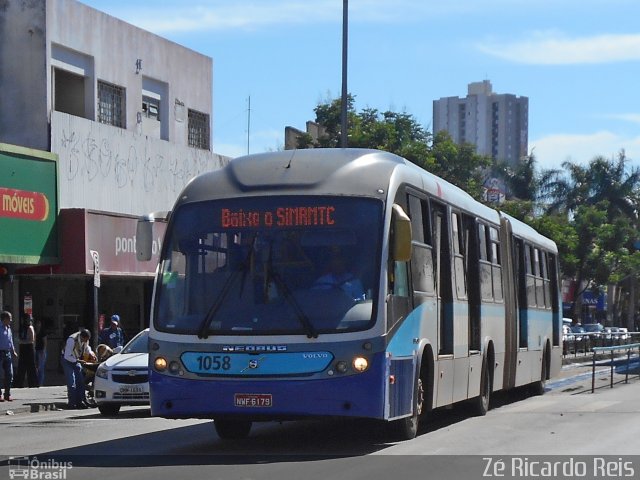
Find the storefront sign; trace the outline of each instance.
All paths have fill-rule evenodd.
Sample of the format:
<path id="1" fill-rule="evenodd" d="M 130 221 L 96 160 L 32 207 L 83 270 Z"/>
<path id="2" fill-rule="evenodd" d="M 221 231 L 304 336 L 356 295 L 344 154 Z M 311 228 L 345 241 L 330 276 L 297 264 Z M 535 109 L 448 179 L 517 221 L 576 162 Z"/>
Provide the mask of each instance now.
<path id="1" fill-rule="evenodd" d="M 30 192 L 16 189 L 0 187 L 0 217 L 15 218 L 33 221 L 43 221 L 47 219 L 49 215 L 49 202 L 45 194 L 38 192 Z"/>
<path id="2" fill-rule="evenodd" d="M 8 145 L 0 143 L 0 232 L 0 262 L 5 263 L 31 264 L 56 263 L 58 259 L 56 214 L 57 210 L 57 171 L 55 154 Z"/>
<path id="3" fill-rule="evenodd" d="M 33 299 L 31 295 L 27 293 L 24 297 L 23 302 L 23 310 L 26 315 L 32 315 L 33 311 Z"/>
<path id="4" fill-rule="evenodd" d="M 136 217 L 86 211 L 86 230 L 87 234 L 86 245 L 86 274 L 95 274 L 95 262 L 90 250 L 99 252 L 99 270 L 101 275 L 114 274 L 155 274 L 157 264 L 159 257 L 160 249 L 166 228 L 166 223 L 160 222 L 153 222 L 153 255 L 151 260 L 147 262 L 138 261 L 136 257 L 135 241 L 137 222 Z"/>

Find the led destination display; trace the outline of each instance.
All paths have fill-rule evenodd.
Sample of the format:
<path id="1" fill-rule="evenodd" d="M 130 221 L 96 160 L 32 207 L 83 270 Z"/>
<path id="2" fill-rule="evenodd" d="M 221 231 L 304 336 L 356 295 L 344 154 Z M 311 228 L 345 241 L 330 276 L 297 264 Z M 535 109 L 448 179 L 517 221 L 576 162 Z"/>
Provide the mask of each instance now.
<path id="1" fill-rule="evenodd" d="M 278 207 L 272 210 L 252 210 L 221 208 L 221 224 L 223 228 L 240 228 L 285 227 L 314 226 L 334 226 L 336 223 L 335 215 L 336 211 L 336 207 L 331 205 L 323 205 L 319 206 Z"/>

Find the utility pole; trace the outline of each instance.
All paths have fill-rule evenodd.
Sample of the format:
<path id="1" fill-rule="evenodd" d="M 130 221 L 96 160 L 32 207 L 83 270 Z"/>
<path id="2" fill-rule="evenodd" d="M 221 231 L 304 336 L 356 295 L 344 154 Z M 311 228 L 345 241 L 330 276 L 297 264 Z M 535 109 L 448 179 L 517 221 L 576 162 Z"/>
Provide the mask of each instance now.
<path id="1" fill-rule="evenodd" d="M 347 100 L 348 95 L 347 82 L 347 63 L 348 41 L 348 0 L 343 0 L 343 27 L 342 50 L 342 84 L 341 107 L 341 139 L 340 144 L 341 148 L 347 148 L 348 117 L 347 112 Z"/>
<path id="2" fill-rule="evenodd" d="M 247 125 L 247 155 L 249 155 L 250 151 L 250 132 L 251 112 L 251 98 L 249 95 L 248 100 L 248 104 Z"/>

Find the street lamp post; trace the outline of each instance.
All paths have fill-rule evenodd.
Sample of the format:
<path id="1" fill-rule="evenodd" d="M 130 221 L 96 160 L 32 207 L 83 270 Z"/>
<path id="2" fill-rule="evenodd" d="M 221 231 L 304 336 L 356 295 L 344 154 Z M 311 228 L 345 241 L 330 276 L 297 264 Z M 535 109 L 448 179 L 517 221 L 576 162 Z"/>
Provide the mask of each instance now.
<path id="1" fill-rule="evenodd" d="M 341 148 L 347 148 L 347 135 L 348 127 L 347 104 L 348 91 L 347 88 L 347 62 L 348 40 L 348 0 L 343 0 L 343 27 L 342 50 L 342 84 L 341 107 L 341 137 L 340 142 Z"/>

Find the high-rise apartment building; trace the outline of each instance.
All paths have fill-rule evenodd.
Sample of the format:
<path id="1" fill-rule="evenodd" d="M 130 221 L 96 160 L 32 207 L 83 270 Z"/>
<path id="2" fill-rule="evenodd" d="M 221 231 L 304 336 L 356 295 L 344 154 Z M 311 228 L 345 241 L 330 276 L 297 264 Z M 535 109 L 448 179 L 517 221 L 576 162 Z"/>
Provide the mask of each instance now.
<path id="1" fill-rule="evenodd" d="M 528 152 L 528 98 L 509 94 L 497 94 L 492 91 L 492 86 L 489 80 L 469 84 L 467 98 L 445 97 L 433 101 L 433 132 L 447 131 L 456 143 L 468 142 L 475 145 L 478 153 L 512 165 L 517 164 Z"/>

